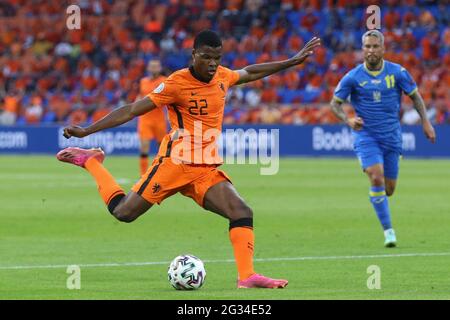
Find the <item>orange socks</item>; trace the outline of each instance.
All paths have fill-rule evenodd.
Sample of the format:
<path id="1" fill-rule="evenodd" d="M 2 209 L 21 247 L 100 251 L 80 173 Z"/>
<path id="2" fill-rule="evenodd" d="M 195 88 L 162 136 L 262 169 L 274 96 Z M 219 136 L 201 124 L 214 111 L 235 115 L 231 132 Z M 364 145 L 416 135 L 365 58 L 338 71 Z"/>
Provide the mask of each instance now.
<path id="1" fill-rule="evenodd" d="M 239 276 L 239 280 L 244 280 L 254 274 L 253 261 L 253 256 L 254 238 L 253 227 L 232 227 L 229 232 L 230 239 L 234 250 L 234 254 L 237 266 Z"/>
<path id="2" fill-rule="evenodd" d="M 145 155 L 141 154 L 140 159 L 140 174 L 141 176 L 144 175 L 148 168 L 148 155 Z"/>
<path id="3" fill-rule="evenodd" d="M 97 184 L 99 192 L 102 198 L 106 205 L 108 205 L 112 198 L 120 194 L 124 194 L 123 189 L 118 185 L 113 177 L 99 161 L 93 157 L 86 161 L 85 166 L 86 170 L 93 176 Z"/>

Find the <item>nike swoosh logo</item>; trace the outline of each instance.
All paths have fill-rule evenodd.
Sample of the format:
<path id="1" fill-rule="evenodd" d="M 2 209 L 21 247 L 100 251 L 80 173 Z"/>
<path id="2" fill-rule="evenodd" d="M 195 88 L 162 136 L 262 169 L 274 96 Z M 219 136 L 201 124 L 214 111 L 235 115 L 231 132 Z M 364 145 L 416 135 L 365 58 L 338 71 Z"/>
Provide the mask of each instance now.
<path id="1" fill-rule="evenodd" d="M 364 87 L 368 82 L 368 81 L 365 81 L 358 84 L 362 87 Z"/>
<path id="2" fill-rule="evenodd" d="M 197 92 L 191 92 L 191 96 L 194 96 L 198 94 Z"/>

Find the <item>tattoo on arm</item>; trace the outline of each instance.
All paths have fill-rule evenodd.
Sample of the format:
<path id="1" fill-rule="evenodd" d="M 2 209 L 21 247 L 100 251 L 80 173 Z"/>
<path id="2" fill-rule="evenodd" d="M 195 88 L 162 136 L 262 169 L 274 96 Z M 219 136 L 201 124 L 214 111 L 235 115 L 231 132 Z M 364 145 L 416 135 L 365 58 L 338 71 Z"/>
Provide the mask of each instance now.
<path id="1" fill-rule="evenodd" d="M 331 109 L 336 116 L 342 121 L 346 123 L 347 123 L 348 119 L 348 118 L 344 110 L 343 109 L 342 102 L 338 100 L 335 98 L 333 98 L 330 104 L 331 105 Z"/>
<path id="2" fill-rule="evenodd" d="M 418 91 L 415 91 L 410 97 L 413 102 L 414 107 L 419 114 L 422 120 L 423 121 L 427 119 L 426 108 L 425 104 L 423 99 Z"/>

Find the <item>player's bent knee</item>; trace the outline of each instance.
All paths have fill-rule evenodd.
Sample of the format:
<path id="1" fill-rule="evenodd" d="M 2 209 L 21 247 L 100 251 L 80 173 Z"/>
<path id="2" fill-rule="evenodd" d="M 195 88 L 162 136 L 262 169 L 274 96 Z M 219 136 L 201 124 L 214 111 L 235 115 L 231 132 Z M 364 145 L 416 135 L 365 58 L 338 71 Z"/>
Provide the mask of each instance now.
<path id="1" fill-rule="evenodd" d="M 370 175 L 371 184 L 374 186 L 384 186 L 385 182 L 384 177 L 381 175 L 375 174 L 371 174 L 373 175 Z"/>
<path id="2" fill-rule="evenodd" d="M 253 218 L 253 211 L 250 207 L 246 206 L 244 208 L 243 206 L 239 212 L 238 217 L 241 218 Z"/>
<path id="3" fill-rule="evenodd" d="M 121 211 L 116 212 L 116 210 L 113 214 L 116 219 L 122 222 L 129 223 L 133 222 L 137 217 L 138 216 L 129 211 L 127 212 L 126 210 L 125 212 Z"/>
<path id="4" fill-rule="evenodd" d="M 244 203 L 238 203 L 240 204 L 233 205 L 231 204 L 224 212 L 223 216 L 227 217 L 230 221 L 233 221 L 245 218 L 253 218 L 253 212 L 251 208 L 249 207 Z"/>
<path id="5" fill-rule="evenodd" d="M 140 215 L 135 214 L 134 210 L 133 210 L 127 206 L 122 203 L 118 205 L 112 210 L 110 210 L 111 214 L 118 220 L 122 222 L 129 223 L 135 220 Z"/>
<path id="6" fill-rule="evenodd" d="M 113 216 L 119 221 L 128 223 L 133 221 L 137 219 L 141 215 L 148 211 L 152 206 L 152 204 L 133 192 L 131 192 L 126 196 L 122 195 L 118 196 L 112 199 L 108 205 L 108 209 Z"/>
<path id="7" fill-rule="evenodd" d="M 130 222 L 134 220 L 135 220 L 128 210 L 126 210 L 126 206 L 124 206 L 124 200 L 126 196 L 123 194 L 119 194 L 110 201 L 108 205 L 108 209 L 111 214 L 117 219 L 120 221 L 125 222 Z"/>
<path id="8" fill-rule="evenodd" d="M 232 211 L 229 216 L 230 218 L 230 220 L 235 220 L 245 218 L 253 218 L 253 210 L 248 206 L 244 203 L 242 203 L 232 209 L 231 211 Z"/>
<path id="9" fill-rule="evenodd" d="M 246 206 L 245 211 L 245 217 L 248 218 L 253 218 L 253 211 L 250 207 Z"/>

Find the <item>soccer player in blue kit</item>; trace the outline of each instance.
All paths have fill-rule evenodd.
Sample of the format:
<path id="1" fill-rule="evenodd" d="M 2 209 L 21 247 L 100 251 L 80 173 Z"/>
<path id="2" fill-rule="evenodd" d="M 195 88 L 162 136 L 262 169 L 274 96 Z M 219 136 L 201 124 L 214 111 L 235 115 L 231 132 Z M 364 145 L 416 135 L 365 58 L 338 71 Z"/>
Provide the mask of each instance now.
<path id="1" fill-rule="evenodd" d="M 402 139 L 399 115 L 402 91 L 411 98 L 415 108 L 421 117 L 424 134 L 434 144 L 436 137 L 434 129 L 426 115 L 426 107 L 415 82 L 406 69 L 400 65 L 384 60 L 383 56 L 385 51 L 383 34 L 377 30 L 369 30 L 362 37 L 364 62 L 348 72 L 341 80 L 335 90 L 331 105 L 334 114 L 351 127 L 354 140 L 354 149 L 362 167 L 370 181 L 370 201 L 384 230 L 386 247 L 396 247 L 397 241 L 391 222 L 390 211 L 387 197 L 393 195 L 396 185 L 399 168 L 399 161 L 402 151 Z M 356 113 L 356 117 L 348 117 L 341 106 L 348 97 Z"/>

